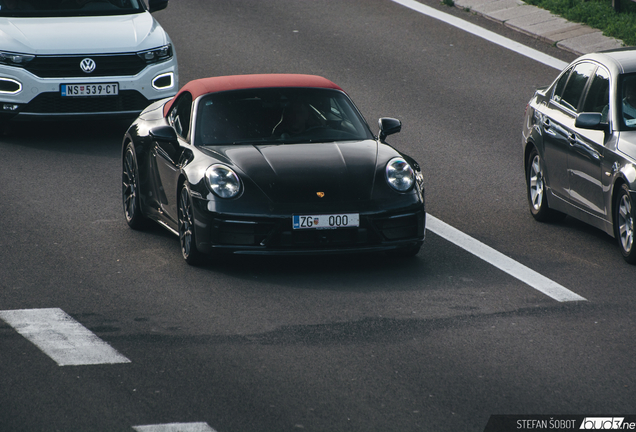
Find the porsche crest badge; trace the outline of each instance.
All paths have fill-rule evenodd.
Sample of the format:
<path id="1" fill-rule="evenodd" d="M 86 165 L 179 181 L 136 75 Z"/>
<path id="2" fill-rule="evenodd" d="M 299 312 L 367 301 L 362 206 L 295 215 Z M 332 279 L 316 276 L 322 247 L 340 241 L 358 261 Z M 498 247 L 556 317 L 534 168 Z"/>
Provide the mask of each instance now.
<path id="1" fill-rule="evenodd" d="M 325 193 L 323 192 L 316 192 L 316 194 L 319 198 L 323 198 L 325 195 Z"/>

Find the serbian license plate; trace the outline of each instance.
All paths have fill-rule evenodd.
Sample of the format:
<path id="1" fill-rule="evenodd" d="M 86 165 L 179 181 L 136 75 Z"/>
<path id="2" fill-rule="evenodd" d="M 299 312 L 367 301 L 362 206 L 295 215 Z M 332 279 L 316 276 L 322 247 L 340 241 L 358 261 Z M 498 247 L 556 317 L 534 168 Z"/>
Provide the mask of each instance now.
<path id="1" fill-rule="evenodd" d="M 118 83 L 103 83 L 101 84 L 65 84 L 61 85 L 61 96 L 66 97 L 75 97 L 80 96 L 84 97 L 89 96 L 113 96 L 118 95 Z"/>
<path id="2" fill-rule="evenodd" d="M 359 214 L 330 214 L 328 215 L 293 215 L 293 229 L 329 229 L 355 227 L 359 227 Z"/>

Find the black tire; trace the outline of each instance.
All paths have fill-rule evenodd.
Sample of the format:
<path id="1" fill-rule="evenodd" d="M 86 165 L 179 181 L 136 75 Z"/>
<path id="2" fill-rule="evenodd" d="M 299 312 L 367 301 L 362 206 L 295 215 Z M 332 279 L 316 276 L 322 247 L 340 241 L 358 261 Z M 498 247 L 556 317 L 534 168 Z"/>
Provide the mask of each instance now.
<path id="1" fill-rule="evenodd" d="M 614 232 L 620 249 L 625 261 L 631 264 L 636 264 L 636 248 L 634 244 L 634 209 L 632 200 L 627 185 L 623 184 L 617 193 L 614 208 Z"/>
<path id="2" fill-rule="evenodd" d="M 122 165 L 122 198 L 124 213 L 127 222 L 130 227 L 136 230 L 142 230 L 148 226 L 148 219 L 142 214 L 140 202 L 139 177 L 139 170 L 133 144 L 129 143 L 124 154 Z"/>
<path id="3" fill-rule="evenodd" d="M 197 249 L 194 225 L 194 217 L 191 198 L 188 189 L 184 183 L 179 193 L 178 214 L 178 231 L 180 244 L 182 255 L 186 262 L 190 265 L 195 265 L 199 264 L 203 261 L 204 255 Z"/>
<path id="4" fill-rule="evenodd" d="M 526 167 L 526 177 L 527 195 L 530 211 L 535 220 L 543 222 L 551 221 L 564 218 L 566 214 L 550 209 L 548 206 L 543 164 L 540 156 L 535 148 L 533 148 L 527 160 Z"/>

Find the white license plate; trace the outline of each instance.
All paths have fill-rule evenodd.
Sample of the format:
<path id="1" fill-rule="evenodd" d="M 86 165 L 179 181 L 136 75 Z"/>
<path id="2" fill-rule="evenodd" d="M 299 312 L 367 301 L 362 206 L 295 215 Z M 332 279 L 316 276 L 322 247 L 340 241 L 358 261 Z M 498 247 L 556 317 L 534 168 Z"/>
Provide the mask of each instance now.
<path id="1" fill-rule="evenodd" d="M 293 215 L 293 229 L 329 229 L 355 227 L 359 227 L 359 214 L 329 214 L 327 215 Z"/>
<path id="2" fill-rule="evenodd" d="M 64 97 L 75 97 L 80 96 L 84 97 L 89 96 L 113 96 L 118 95 L 118 83 L 102 83 L 100 84 L 65 84 L 61 85 L 61 95 Z"/>

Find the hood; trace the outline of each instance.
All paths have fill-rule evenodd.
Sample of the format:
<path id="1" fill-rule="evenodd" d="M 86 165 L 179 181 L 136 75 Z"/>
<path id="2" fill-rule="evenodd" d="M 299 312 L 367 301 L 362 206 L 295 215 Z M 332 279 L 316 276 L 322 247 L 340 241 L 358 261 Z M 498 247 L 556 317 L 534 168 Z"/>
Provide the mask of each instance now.
<path id="1" fill-rule="evenodd" d="M 134 52 L 158 47 L 168 43 L 167 35 L 149 12 L 128 15 L 69 17 L 58 17 L 0 18 L 0 46 L 3 50 L 22 53 L 41 55 L 117 53 L 122 52 Z"/>
<path id="2" fill-rule="evenodd" d="M 375 175 L 378 150 L 378 144 L 374 139 L 357 142 L 302 144 L 261 145 L 229 147 L 223 152 L 275 203 L 314 203 L 345 202 L 370 199 Z M 318 192 L 324 193 L 324 197 L 319 197 Z"/>

